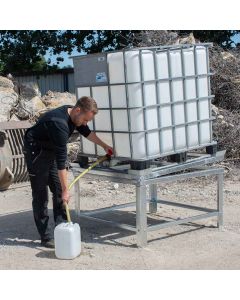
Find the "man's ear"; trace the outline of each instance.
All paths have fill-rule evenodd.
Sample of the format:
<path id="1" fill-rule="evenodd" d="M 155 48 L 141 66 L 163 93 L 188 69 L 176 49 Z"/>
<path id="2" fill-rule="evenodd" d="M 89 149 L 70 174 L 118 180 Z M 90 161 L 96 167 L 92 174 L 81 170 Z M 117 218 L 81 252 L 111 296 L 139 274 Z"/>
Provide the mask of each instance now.
<path id="1" fill-rule="evenodd" d="M 81 108 L 80 107 L 76 107 L 75 110 L 78 114 L 79 113 L 81 112 Z"/>

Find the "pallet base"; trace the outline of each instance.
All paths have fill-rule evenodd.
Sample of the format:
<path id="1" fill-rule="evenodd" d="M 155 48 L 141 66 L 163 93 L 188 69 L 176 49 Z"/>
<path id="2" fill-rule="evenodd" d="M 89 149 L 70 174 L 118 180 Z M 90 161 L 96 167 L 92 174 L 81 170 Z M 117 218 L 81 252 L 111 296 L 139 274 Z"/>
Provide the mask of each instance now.
<path id="1" fill-rule="evenodd" d="M 130 165 L 130 169 L 133 170 L 143 170 L 148 169 L 151 167 L 151 163 L 160 158 L 164 159 L 165 158 L 168 162 L 179 163 L 183 163 L 187 161 L 188 155 L 188 154 L 192 153 L 190 152 L 184 151 L 186 152 L 177 153 L 164 157 L 160 157 L 155 159 L 141 160 L 126 160 Z M 82 168 L 88 168 L 89 166 L 89 157 L 81 155 L 80 155 L 77 162 L 80 166 Z M 218 150 L 217 144 L 213 144 L 205 147 L 206 153 L 210 155 L 215 156 Z"/>
<path id="2" fill-rule="evenodd" d="M 168 156 L 168 161 L 173 162 L 181 163 L 186 161 L 187 159 L 187 152 L 181 152 L 183 153 L 179 153 L 172 155 Z"/>
<path id="3" fill-rule="evenodd" d="M 206 153 L 212 155 L 216 155 L 218 148 L 216 143 L 215 145 L 211 145 L 206 147 Z"/>

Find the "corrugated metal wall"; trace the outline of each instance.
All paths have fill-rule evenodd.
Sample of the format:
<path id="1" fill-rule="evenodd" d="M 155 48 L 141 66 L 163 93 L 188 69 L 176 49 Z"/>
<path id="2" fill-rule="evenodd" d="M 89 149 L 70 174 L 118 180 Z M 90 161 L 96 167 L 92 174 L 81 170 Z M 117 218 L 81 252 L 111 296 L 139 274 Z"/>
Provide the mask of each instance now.
<path id="1" fill-rule="evenodd" d="M 20 83 L 27 82 L 36 82 L 38 85 L 42 95 L 46 94 L 46 92 L 50 90 L 53 91 L 62 92 L 66 91 L 71 93 L 75 93 L 74 77 L 74 73 L 61 73 L 57 74 L 37 75 L 16 76 L 13 77 Z"/>
<path id="2" fill-rule="evenodd" d="M 70 93 L 74 93 L 75 95 L 75 88 L 74 77 L 74 73 L 69 73 L 68 76 L 68 83 L 69 91 Z"/>

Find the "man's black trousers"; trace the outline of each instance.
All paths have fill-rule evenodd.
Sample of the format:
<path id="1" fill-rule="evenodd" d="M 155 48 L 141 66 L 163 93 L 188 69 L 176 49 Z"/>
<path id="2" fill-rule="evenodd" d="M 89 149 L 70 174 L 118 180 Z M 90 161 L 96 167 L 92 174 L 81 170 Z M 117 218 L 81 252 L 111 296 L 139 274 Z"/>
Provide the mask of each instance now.
<path id="1" fill-rule="evenodd" d="M 23 151 L 31 185 L 32 193 L 32 205 L 34 218 L 37 229 L 40 235 L 41 239 L 48 239 L 53 237 L 53 235 L 49 224 L 48 205 L 48 186 L 52 193 L 53 207 L 53 213 L 55 224 L 55 226 L 61 223 L 66 221 L 66 214 L 65 209 L 63 205 L 63 201 L 61 197 L 62 193 L 61 184 L 59 179 L 58 174 L 54 152 L 49 150 L 45 150 L 43 146 L 37 142 L 32 140 L 27 140 L 25 136 L 24 143 L 24 147 Z"/>

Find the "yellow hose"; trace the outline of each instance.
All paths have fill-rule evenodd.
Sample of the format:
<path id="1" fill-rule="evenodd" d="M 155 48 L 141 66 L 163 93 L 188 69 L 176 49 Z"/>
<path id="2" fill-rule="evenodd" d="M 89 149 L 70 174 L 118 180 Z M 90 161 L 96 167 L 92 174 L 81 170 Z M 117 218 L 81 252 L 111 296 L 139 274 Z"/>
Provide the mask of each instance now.
<path id="1" fill-rule="evenodd" d="M 108 156 L 107 155 L 99 159 L 95 162 L 87 169 L 84 171 L 79 175 L 69 184 L 68 189 L 70 190 L 75 183 L 83 176 L 89 171 L 97 165 L 102 162 L 108 159 Z M 66 210 L 67 220 L 70 224 L 71 220 L 69 209 L 67 202 L 64 202 L 65 208 Z"/>
<path id="2" fill-rule="evenodd" d="M 71 182 L 68 188 L 70 190 L 73 185 L 84 175 L 93 168 L 100 163 L 106 160 L 107 159 L 109 158 L 106 156 L 103 157 L 99 159 L 95 162 L 87 169 L 84 171 Z"/>
<path id="3" fill-rule="evenodd" d="M 71 223 L 71 220 L 69 208 L 67 202 L 64 202 L 65 207 L 66 211 L 67 219 L 68 223 Z"/>

